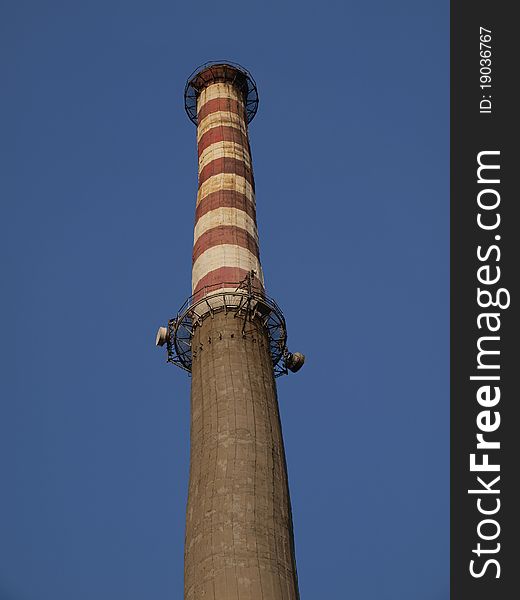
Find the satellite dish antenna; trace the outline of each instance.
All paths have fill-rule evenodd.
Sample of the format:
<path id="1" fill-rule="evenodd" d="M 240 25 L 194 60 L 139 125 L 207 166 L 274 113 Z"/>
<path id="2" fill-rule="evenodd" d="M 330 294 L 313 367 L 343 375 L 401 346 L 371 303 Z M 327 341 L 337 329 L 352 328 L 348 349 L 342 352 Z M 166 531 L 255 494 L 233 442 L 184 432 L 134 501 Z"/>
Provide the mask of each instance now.
<path id="1" fill-rule="evenodd" d="M 159 327 L 159 328 L 156 335 L 156 346 L 163 346 L 167 341 L 168 335 L 168 331 L 166 327 Z"/>
<path id="2" fill-rule="evenodd" d="M 305 361 L 305 357 L 302 353 L 296 352 L 294 353 L 288 353 L 285 362 L 287 367 L 290 371 L 295 373 L 300 370 L 303 365 Z"/>

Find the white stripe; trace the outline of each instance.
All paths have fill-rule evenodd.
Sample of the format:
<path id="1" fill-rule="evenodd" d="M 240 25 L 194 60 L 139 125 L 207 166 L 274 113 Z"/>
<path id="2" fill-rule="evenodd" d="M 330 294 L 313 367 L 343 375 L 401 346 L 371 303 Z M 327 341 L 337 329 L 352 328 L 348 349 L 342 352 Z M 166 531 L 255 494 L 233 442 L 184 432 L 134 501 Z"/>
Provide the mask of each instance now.
<path id="1" fill-rule="evenodd" d="M 216 159 L 227 157 L 243 161 L 251 169 L 251 160 L 249 150 L 240 143 L 229 141 L 220 141 L 212 144 L 203 151 L 199 158 L 199 173 L 210 162 Z"/>
<path id="2" fill-rule="evenodd" d="M 243 102 L 243 97 L 240 91 L 231 83 L 219 82 L 217 83 L 211 84 L 205 87 L 200 94 L 197 100 L 197 109 L 200 110 L 204 104 L 210 100 L 218 98 L 228 98 Z"/>
<path id="3" fill-rule="evenodd" d="M 197 196 L 197 205 L 199 204 L 200 200 L 209 194 L 221 190 L 235 191 L 242 194 L 244 194 L 254 205 L 255 201 L 255 197 L 254 192 L 250 184 L 243 176 L 232 173 L 219 173 L 208 178 L 200 187 Z"/>
<path id="4" fill-rule="evenodd" d="M 255 270 L 260 281 L 263 285 L 263 275 L 260 263 L 257 257 L 248 250 L 237 245 L 223 244 L 209 248 L 198 257 L 192 267 L 192 290 L 195 290 L 198 282 L 206 275 L 212 271 L 222 267 L 237 267 L 248 271 Z"/>
<path id="5" fill-rule="evenodd" d="M 197 304 L 195 311 L 197 314 L 201 316 L 213 309 L 217 309 L 224 306 L 224 297 L 220 295 L 215 296 L 214 294 L 219 294 L 226 293 L 225 300 L 225 305 L 228 307 L 237 307 L 244 302 L 244 297 L 236 294 L 237 291 L 241 291 L 245 294 L 245 290 L 237 290 L 237 286 L 231 287 L 218 287 L 222 284 L 216 284 L 199 290 L 196 295 L 196 302 L 203 298 L 207 299 L 203 302 Z M 256 303 L 254 300 L 251 308 L 253 308 Z M 210 295 L 210 299 L 206 297 Z M 255 290 L 258 291 L 258 286 Z"/>
<path id="6" fill-rule="evenodd" d="M 202 234 L 211 229 L 222 225 L 227 226 L 235 226 L 243 229 L 253 236 L 258 244 L 258 234 L 256 225 L 253 219 L 244 211 L 231 207 L 220 207 L 202 215 L 198 220 L 194 229 L 194 244 Z"/>
<path id="7" fill-rule="evenodd" d="M 240 130 L 245 135 L 247 135 L 247 129 L 244 118 L 231 111 L 221 111 L 211 113 L 200 121 L 197 128 L 197 142 L 199 142 L 202 136 L 209 130 L 215 127 L 221 126 L 234 127 Z"/>

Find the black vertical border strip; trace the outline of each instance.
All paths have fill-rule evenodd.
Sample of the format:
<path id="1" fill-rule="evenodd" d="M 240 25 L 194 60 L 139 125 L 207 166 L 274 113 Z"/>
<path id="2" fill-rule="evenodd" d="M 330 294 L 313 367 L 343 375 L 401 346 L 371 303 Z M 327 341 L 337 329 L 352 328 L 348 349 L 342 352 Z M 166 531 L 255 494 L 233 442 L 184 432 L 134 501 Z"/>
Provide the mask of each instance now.
<path id="1" fill-rule="evenodd" d="M 451 600 L 498 600 L 518 597 L 517 587 L 520 580 L 520 533 L 519 529 L 520 495 L 520 420 L 519 412 L 520 344 L 519 318 L 520 238 L 520 198 L 518 180 L 520 176 L 518 101 L 515 96 L 518 87 L 520 55 L 518 25 L 513 16 L 514 3 L 502 1 L 452 0 L 451 7 L 451 378 Z M 470 376 L 497 374 L 501 377 L 500 383 L 501 399 L 498 405 L 490 410 L 500 412 L 501 423 L 497 432 L 484 434 L 486 439 L 501 441 L 500 450 L 476 450 L 477 416 L 484 409 L 476 400 L 477 389 L 486 382 L 469 381 Z M 477 315 L 491 310 L 500 312 L 499 351 L 500 371 L 477 370 L 477 339 L 483 335 L 493 335 L 477 328 Z M 484 231 L 477 226 L 477 194 L 485 187 L 493 187 L 500 193 L 500 204 L 496 211 L 485 212 L 484 216 L 491 219 L 495 212 L 500 212 L 501 224 L 495 231 Z M 477 184 L 477 154 L 488 150 L 500 150 L 500 185 Z M 492 89 L 488 91 L 480 89 L 480 26 L 491 30 Z M 477 287 L 494 291 L 501 287 L 509 290 L 511 297 L 510 308 L 480 309 L 477 302 Z M 479 461 L 486 451 L 490 461 L 500 463 L 500 473 L 470 473 L 470 453 L 476 453 Z M 500 526 L 500 535 L 494 540 L 481 540 L 477 532 L 479 522 L 487 518 L 496 519 Z M 478 475 L 488 482 L 499 475 L 500 494 L 470 495 L 467 490 L 481 488 L 477 481 Z M 484 286 L 477 281 L 477 269 L 486 264 L 491 265 L 491 276 L 496 275 L 495 266 L 500 266 L 501 278 L 495 286 Z M 495 252 L 488 261 L 480 262 L 477 257 L 477 246 L 482 246 L 483 252 L 494 243 L 500 246 L 500 262 Z M 475 572 L 481 573 L 487 559 L 497 559 L 500 564 L 500 577 L 496 579 L 497 567 L 490 563 L 481 578 L 472 577 L 469 567 L 473 558 Z M 483 95 L 491 94 L 492 114 L 479 114 L 479 104 Z M 480 496 L 483 508 L 493 509 L 499 497 L 501 505 L 496 515 L 481 515 L 476 505 Z M 501 549 L 495 554 L 475 554 L 479 542 L 484 549 Z M 486 535 L 494 535 L 494 525 L 486 524 L 481 531 Z"/>

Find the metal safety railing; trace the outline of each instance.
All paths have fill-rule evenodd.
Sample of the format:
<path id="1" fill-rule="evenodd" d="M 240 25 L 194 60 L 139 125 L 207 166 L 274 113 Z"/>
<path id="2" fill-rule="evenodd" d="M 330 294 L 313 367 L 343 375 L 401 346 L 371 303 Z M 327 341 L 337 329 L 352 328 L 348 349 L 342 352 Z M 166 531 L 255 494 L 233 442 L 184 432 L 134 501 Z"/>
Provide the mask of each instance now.
<path id="1" fill-rule="evenodd" d="M 247 322 L 258 320 L 266 331 L 274 372 L 276 377 L 287 373 L 284 357 L 288 354 L 287 347 L 287 331 L 284 315 L 277 303 L 265 294 L 262 287 L 255 283 L 254 274 L 250 273 L 242 282 L 221 282 L 204 287 L 188 298 L 180 308 L 175 318 L 169 320 L 166 334 L 167 361 L 191 373 L 193 357 L 192 341 L 195 328 L 201 325 L 206 318 L 212 318 L 216 312 L 233 312 L 233 317 L 243 319 L 242 332 L 244 336 Z"/>

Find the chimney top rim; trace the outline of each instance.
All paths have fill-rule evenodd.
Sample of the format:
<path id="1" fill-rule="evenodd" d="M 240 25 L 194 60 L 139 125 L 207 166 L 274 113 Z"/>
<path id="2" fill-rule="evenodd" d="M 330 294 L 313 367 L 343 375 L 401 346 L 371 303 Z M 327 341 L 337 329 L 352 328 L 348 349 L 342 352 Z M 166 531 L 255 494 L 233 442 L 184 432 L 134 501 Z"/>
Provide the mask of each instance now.
<path id="1" fill-rule="evenodd" d="M 198 124 L 197 113 L 197 97 L 203 87 L 210 84 L 214 81 L 220 80 L 224 77 L 237 84 L 242 90 L 244 94 L 247 122 L 250 123 L 256 114 L 258 107 L 258 92 L 256 83 L 253 77 L 249 71 L 239 64 L 228 60 L 220 60 L 218 61 L 209 61 L 196 68 L 188 78 L 184 91 L 185 109 L 189 119 L 196 125 Z M 225 74 L 218 70 L 219 67 L 223 68 Z"/>

